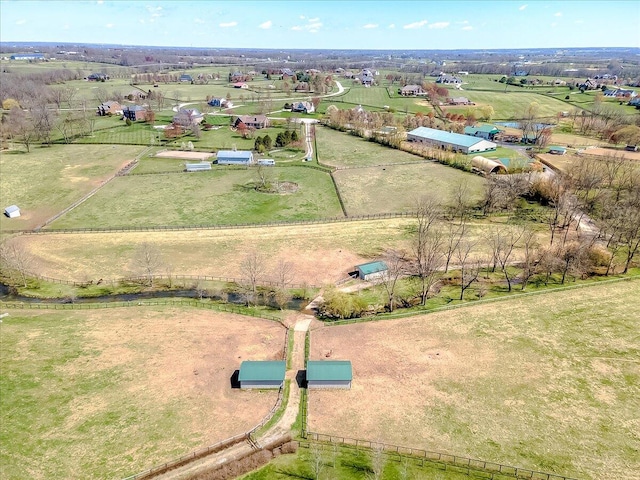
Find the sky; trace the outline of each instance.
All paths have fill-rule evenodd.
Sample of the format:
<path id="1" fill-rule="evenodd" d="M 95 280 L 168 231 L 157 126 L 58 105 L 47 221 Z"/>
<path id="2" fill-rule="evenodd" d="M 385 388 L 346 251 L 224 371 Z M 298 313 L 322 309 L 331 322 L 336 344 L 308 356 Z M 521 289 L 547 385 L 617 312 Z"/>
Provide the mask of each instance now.
<path id="1" fill-rule="evenodd" d="M 19 42 L 99 43 L 131 45 L 219 48 L 416 50 L 602 47 L 640 47 L 640 0 L 572 1 L 505 0 L 501 1 L 468 0 L 464 1 L 324 0 L 258 1 L 93 0 L 41 1 L 19 0 L 0 0 L 0 41 L 4 43 Z"/>

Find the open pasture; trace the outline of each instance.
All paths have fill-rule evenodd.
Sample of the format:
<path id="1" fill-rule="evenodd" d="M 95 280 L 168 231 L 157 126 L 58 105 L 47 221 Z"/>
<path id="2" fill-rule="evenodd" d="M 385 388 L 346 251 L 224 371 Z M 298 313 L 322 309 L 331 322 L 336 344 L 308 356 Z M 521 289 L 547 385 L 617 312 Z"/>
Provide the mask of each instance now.
<path id="1" fill-rule="evenodd" d="M 253 183 L 257 181 L 257 169 L 251 168 L 242 170 L 221 168 L 206 172 L 174 174 L 134 175 L 116 178 L 84 203 L 51 224 L 53 228 L 158 226 L 217 225 L 326 218 L 340 216 L 341 212 L 337 196 L 329 175 L 314 169 L 299 167 L 274 167 L 265 172 L 272 183 L 292 182 L 297 184 L 297 190 L 289 194 L 262 193 L 253 188 Z"/>
<path id="2" fill-rule="evenodd" d="M 634 480 L 640 467 L 640 439 L 637 432 L 640 409 L 640 336 L 638 329 L 640 282 L 636 280 L 529 296 L 404 319 L 320 328 L 311 332 L 310 359 L 349 359 L 353 362 L 354 381 L 350 391 L 313 391 L 309 397 L 309 428 L 313 431 L 434 450 L 592 480 L 607 478 Z"/>
<path id="3" fill-rule="evenodd" d="M 322 164 L 334 167 L 360 167 L 415 162 L 422 161 L 421 157 L 399 150 L 389 148 L 359 137 L 325 127 L 316 126 L 316 143 L 318 150 L 318 159 Z"/>
<path id="4" fill-rule="evenodd" d="M 93 310 L 9 310 L 1 326 L 0 344 L 2 352 L 0 386 L 2 390 L 0 459 L 4 479 L 94 478 L 99 479 L 121 478 L 248 430 L 261 421 L 276 402 L 276 391 L 252 392 L 232 389 L 230 379 L 243 359 L 280 359 L 284 346 L 284 329 L 275 322 L 190 308 L 130 307 Z"/>
<path id="5" fill-rule="evenodd" d="M 542 117 L 554 117 L 560 112 L 569 110 L 572 107 L 563 101 L 547 96 L 520 89 L 517 91 L 497 92 L 473 91 L 455 92 L 457 96 L 463 96 L 467 98 L 478 106 L 487 105 L 491 105 L 494 110 L 493 120 L 505 120 L 521 118 L 526 108 L 533 102 L 539 103 L 539 111 L 538 115 Z M 447 111 L 453 111 L 457 108 L 463 112 L 468 108 L 474 109 L 474 105 L 470 107 L 454 107 L 454 110 L 447 108 Z"/>
<path id="6" fill-rule="evenodd" d="M 120 278 L 127 275 L 139 275 L 133 260 L 140 245 L 146 242 L 157 248 L 162 255 L 163 263 L 173 274 L 206 275 L 238 278 L 242 275 L 240 266 L 247 253 L 256 250 L 263 254 L 267 262 L 267 277 L 272 274 L 279 260 L 289 261 L 294 264 L 295 282 L 316 285 L 334 282 L 345 277 L 354 266 L 375 257 L 388 248 L 409 248 L 407 230 L 413 219 L 388 219 L 384 220 L 308 225 L 297 225 L 213 230 L 70 234 L 54 234 L 21 236 L 10 241 L 19 243 L 34 259 L 34 273 L 55 278 L 74 280 Z M 167 274 L 164 266 L 158 274 Z"/>
<path id="7" fill-rule="evenodd" d="M 423 98 L 404 97 L 397 95 L 398 85 L 390 87 L 392 93 L 390 94 L 386 86 L 381 86 L 365 87 L 361 85 L 352 85 L 350 80 L 338 79 L 344 87 L 349 89 L 344 94 L 333 98 L 324 99 L 322 104 L 324 109 L 329 105 L 333 104 L 340 108 L 353 108 L 354 106 L 361 105 L 367 110 L 384 111 L 384 106 L 389 106 L 399 112 L 407 111 L 413 113 L 419 112 L 426 113 L 433 110 L 431 106 L 425 102 Z M 349 104 L 345 107 L 343 104 Z"/>
<path id="8" fill-rule="evenodd" d="M 21 217 L 10 219 L 2 215 L 0 219 L 0 229 L 28 229 L 36 227 L 98 186 L 106 179 L 135 158 L 143 149 L 138 146 L 106 145 L 54 145 L 50 147 L 33 147 L 29 154 L 21 150 L 5 151 L 0 156 L 0 203 L 4 206 L 15 204 L 21 208 Z"/>
<path id="9" fill-rule="evenodd" d="M 416 201 L 423 195 L 436 195 L 443 205 L 449 204 L 453 199 L 453 194 L 457 186 L 466 182 L 473 200 L 479 200 L 482 195 L 485 181 L 482 177 L 429 161 L 424 161 L 420 163 L 405 165 L 394 165 L 340 170 L 334 173 L 334 177 L 346 208 L 348 215 L 359 215 L 408 211 L 415 210 Z"/>

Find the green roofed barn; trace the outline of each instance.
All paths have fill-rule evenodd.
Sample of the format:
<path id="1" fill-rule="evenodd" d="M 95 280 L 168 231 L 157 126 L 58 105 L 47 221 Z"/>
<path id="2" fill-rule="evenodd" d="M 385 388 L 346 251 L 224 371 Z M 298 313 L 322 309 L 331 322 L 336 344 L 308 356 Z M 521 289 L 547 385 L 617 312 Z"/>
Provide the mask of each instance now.
<path id="1" fill-rule="evenodd" d="M 352 366 L 350 361 L 308 361 L 306 372 L 307 388 L 342 388 L 347 389 L 351 388 L 352 374 Z"/>
<path id="2" fill-rule="evenodd" d="M 280 388 L 284 382 L 286 366 L 284 361 L 243 361 L 240 368 L 238 380 L 242 389 L 253 388 L 267 389 Z"/>
<path id="3" fill-rule="evenodd" d="M 380 261 L 376 261 L 358 265 L 355 267 L 358 273 L 358 278 L 367 281 L 383 277 L 388 270 L 387 266 L 384 262 Z"/>

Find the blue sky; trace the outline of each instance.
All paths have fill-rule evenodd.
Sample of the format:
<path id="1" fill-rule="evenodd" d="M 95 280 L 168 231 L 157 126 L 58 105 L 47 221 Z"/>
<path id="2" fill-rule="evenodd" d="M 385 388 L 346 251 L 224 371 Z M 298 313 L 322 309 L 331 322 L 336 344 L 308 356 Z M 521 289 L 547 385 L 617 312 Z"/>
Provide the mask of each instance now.
<path id="1" fill-rule="evenodd" d="M 512 0 L 422 1 L 365 0 L 325 1 L 237 1 L 79 0 L 56 1 L 0 0 L 0 38 L 1 42 L 32 41 L 224 48 L 325 49 L 473 49 L 583 47 L 640 47 L 640 1 L 560 1 Z"/>

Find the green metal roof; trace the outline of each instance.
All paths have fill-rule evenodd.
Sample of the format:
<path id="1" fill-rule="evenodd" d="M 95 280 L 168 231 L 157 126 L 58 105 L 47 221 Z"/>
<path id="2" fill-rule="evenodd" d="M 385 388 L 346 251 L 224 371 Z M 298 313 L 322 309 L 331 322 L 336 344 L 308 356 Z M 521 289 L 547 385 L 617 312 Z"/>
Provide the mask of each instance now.
<path id="1" fill-rule="evenodd" d="M 499 133 L 500 130 L 496 127 L 492 125 L 488 125 L 484 124 L 486 125 L 474 126 L 468 126 L 464 128 L 464 133 L 470 135 L 471 135 L 476 132 L 495 133 Z"/>
<path id="2" fill-rule="evenodd" d="M 238 380 L 241 382 L 244 381 L 283 381 L 285 377 L 285 372 L 286 368 L 285 361 L 243 361 L 240 368 Z"/>
<path id="3" fill-rule="evenodd" d="M 382 261 L 374 261 L 376 262 L 371 262 L 359 265 L 356 265 L 356 268 L 360 270 L 364 275 L 375 273 L 388 270 L 387 265 Z"/>
<path id="4" fill-rule="evenodd" d="M 551 146 L 550 148 L 549 146 L 549 151 L 560 151 L 565 152 L 566 150 L 566 148 L 558 146 Z"/>
<path id="5" fill-rule="evenodd" d="M 348 381 L 352 380 L 352 366 L 350 361 L 308 361 L 307 364 L 306 375 L 307 381 Z"/>

